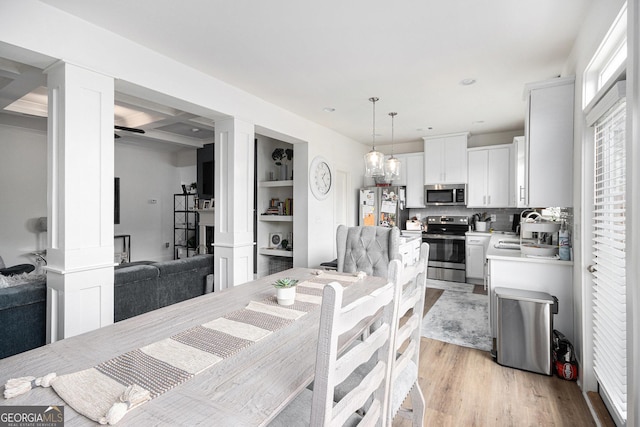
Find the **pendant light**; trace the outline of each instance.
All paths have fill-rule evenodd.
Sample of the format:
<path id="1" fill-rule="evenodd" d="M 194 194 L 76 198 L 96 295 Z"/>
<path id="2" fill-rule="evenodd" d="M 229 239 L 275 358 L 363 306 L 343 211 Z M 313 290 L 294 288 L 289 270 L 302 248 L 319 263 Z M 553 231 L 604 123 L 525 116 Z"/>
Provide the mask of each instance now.
<path id="1" fill-rule="evenodd" d="M 373 123 L 372 146 L 372 150 L 365 155 L 365 176 L 370 177 L 376 178 L 380 178 L 385 176 L 384 167 L 384 155 L 380 152 L 376 151 L 375 146 L 375 103 L 380 99 L 376 97 L 372 97 L 368 99 L 373 103 Z"/>
<path id="2" fill-rule="evenodd" d="M 385 162 L 385 177 L 386 181 L 391 181 L 400 177 L 400 170 L 401 164 L 399 159 L 395 158 L 393 154 L 394 138 L 394 117 L 398 114 L 395 112 L 390 112 L 389 115 L 392 119 L 392 128 L 391 151 L 391 156 Z"/>

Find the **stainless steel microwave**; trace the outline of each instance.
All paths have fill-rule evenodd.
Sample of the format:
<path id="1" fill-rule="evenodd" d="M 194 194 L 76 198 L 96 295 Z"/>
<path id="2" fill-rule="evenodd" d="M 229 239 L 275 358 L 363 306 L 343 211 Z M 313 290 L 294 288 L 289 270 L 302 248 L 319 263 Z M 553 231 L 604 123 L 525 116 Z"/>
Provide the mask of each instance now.
<path id="1" fill-rule="evenodd" d="M 434 185 L 424 185 L 424 201 L 426 206 L 466 206 L 467 202 L 466 196 L 467 194 L 467 184 L 436 184 Z"/>

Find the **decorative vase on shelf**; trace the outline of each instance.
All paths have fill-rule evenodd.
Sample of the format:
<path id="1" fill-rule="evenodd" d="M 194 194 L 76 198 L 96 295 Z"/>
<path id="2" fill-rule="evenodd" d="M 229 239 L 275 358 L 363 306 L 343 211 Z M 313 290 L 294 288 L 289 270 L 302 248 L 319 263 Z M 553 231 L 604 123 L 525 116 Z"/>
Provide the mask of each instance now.
<path id="1" fill-rule="evenodd" d="M 280 164 L 280 180 L 287 180 L 288 178 L 288 167 L 286 164 L 282 164 L 281 166 Z"/>

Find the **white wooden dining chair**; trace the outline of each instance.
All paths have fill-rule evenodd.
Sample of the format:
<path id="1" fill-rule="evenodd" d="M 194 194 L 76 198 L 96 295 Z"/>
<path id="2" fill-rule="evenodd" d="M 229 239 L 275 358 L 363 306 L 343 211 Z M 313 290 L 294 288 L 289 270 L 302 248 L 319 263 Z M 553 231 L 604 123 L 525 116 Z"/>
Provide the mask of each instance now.
<path id="1" fill-rule="evenodd" d="M 390 264 L 389 279 L 396 283 L 401 283 L 403 287 L 400 301 L 394 341 L 394 346 L 396 354 L 392 368 L 392 380 L 387 425 L 391 425 L 393 418 L 398 414 L 412 420 L 413 427 L 422 427 L 424 422 L 425 402 L 423 394 L 418 383 L 420 350 L 421 327 L 424 308 L 429 247 L 428 243 L 422 243 L 418 262 L 405 268 L 396 263 Z M 408 395 L 411 399 L 411 409 L 402 408 L 402 404 Z"/>
<path id="2" fill-rule="evenodd" d="M 418 383 L 418 374 L 421 326 L 424 307 L 424 297 L 426 289 L 426 279 L 429 247 L 428 243 L 422 243 L 418 260 L 414 265 L 403 268 L 400 262 L 396 261 L 391 262 L 389 266 L 389 280 L 394 283 L 399 283 L 402 287 L 397 319 L 394 346 L 396 357 L 392 366 L 392 378 L 388 417 L 385 425 L 391 425 L 393 418 L 398 414 L 412 419 L 413 426 L 422 427 L 424 415 L 425 401 Z M 364 366 L 360 367 L 341 384 L 336 387 L 334 399 L 341 399 L 361 381 L 362 373 L 368 371 L 373 361 L 368 361 Z M 408 394 L 411 395 L 412 410 L 400 408 Z M 358 412 L 367 414 L 369 402 Z"/>
<path id="3" fill-rule="evenodd" d="M 313 392 L 307 389 L 280 413 L 270 426 L 352 426 L 359 425 L 384 426 L 390 399 L 390 382 L 394 351 L 394 333 L 397 322 L 400 286 L 392 282 L 342 308 L 344 288 L 336 282 L 324 286 L 315 372 L 315 384 Z M 375 315 L 380 316 L 380 326 L 364 340 L 356 340 L 344 354 L 339 355 L 339 337 L 349 331 L 362 327 L 363 321 Z M 372 369 L 362 376 L 362 380 L 339 401 L 334 402 L 334 388 L 352 373 L 356 369 L 373 358 Z M 355 412 L 369 401 L 367 413 L 362 417 Z"/>

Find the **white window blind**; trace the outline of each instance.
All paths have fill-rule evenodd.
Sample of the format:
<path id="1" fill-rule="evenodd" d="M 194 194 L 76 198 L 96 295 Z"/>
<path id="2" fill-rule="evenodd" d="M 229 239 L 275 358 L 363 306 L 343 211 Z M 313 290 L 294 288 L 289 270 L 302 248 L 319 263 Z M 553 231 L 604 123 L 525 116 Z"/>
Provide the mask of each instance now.
<path id="1" fill-rule="evenodd" d="M 625 241 L 626 191 L 625 143 L 626 135 L 626 103 L 624 97 L 612 101 L 610 96 L 606 111 L 595 121 L 594 206 L 594 214 L 592 235 L 594 272 L 593 277 L 594 370 L 600 386 L 600 392 L 613 415 L 624 422 L 626 418 L 627 404 L 626 313 Z M 625 93 L 619 89 L 610 92 Z"/>

